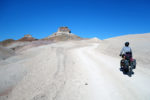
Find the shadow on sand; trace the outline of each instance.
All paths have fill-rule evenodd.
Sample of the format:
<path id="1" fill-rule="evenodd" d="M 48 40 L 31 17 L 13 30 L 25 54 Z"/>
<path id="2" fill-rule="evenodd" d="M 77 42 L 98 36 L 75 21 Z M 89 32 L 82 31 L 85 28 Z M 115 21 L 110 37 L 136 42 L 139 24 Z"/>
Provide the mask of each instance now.
<path id="1" fill-rule="evenodd" d="M 120 68 L 118 69 L 121 71 L 122 71 L 124 75 L 129 75 L 127 76 L 132 77 L 132 76 L 134 73 L 132 69 L 131 71 L 127 72 L 124 70 Z"/>

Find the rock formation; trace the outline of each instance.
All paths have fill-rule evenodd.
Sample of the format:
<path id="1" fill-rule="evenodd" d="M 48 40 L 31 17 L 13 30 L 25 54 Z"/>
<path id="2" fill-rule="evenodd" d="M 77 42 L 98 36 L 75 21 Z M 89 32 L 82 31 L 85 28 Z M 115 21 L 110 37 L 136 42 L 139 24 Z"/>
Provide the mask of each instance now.
<path id="1" fill-rule="evenodd" d="M 58 30 L 58 34 L 60 31 L 60 33 L 65 32 L 63 33 L 68 33 L 68 34 L 72 32 L 67 28 L 69 27 L 60 27 Z"/>
<path id="2" fill-rule="evenodd" d="M 71 33 L 71 31 L 67 28 L 69 27 L 61 27 L 57 29 L 59 30 L 46 38 L 49 38 L 61 35 L 70 35 Z"/>
<path id="3" fill-rule="evenodd" d="M 38 40 L 34 38 L 29 34 L 25 35 L 23 35 L 25 36 L 17 41 L 33 41 Z"/>
<path id="4" fill-rule="evenodd" d="M 71 34 L 71 30 L 67 27 L 62 27 L 58 28 L 58 31 L 49 36 L 45 38 L 44 39 L 44 40 L 48 40 L 59 41 L 72 40 L 80 40 L 81 38 L 79 36 L 75 35 L 72 33 Z"/>

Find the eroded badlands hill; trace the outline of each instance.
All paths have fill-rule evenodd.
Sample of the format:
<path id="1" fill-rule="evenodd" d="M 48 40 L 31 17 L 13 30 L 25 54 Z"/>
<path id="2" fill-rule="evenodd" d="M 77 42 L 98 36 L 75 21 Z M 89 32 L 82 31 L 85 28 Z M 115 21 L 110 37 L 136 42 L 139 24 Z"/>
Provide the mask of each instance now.
<path id="1" fill-rule="evenodd" d="M 147 59 L 147 55 L 150 55 L 150 47 L 148 41 L 150 44 L 150 34 L 144 34 L 142 35 L 131 35 L 125 36 L 104 40 L 93 39 L 89 40 L 71 41 L 62 42 L 46 44 L 31 47 L 18 52 L 18 54 L 0 62 L 0 100 L 101 100 L 99 99 L 106 100 L 149 100 L 150 91 L 149 87 L 150 79 L 149 59 Z M 119 63 L 121 58 L 119 56 L 120 51 L 125 41 L 129 41 L 134 52 L 134 56 L 137 60 L 137 69 L 134 70 L 134 75 L 131 77 L 123 74 L 119 69 Z M 146 49 L 140 49 L 145 48 Z"/>

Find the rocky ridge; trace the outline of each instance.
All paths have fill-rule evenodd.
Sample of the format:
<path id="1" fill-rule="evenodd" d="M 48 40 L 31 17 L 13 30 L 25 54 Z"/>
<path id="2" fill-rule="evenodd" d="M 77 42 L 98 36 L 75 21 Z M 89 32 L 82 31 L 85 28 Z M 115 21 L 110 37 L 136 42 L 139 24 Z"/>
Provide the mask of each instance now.
<path id="1" fill-rule="evenodd" d="M 67 27 L 61 27 L 57 29 L 59 30 L 58 31 L 47 37 L 42 40 L 49 40 L 56 41 L 60 41 L 73 40 L 79 40 L 82 38 L 70 32 L 72 31 Z"/>
<path id="2" fill-rule="evenodd" d="M 33 35 L 28 34 L 27 35 L 23 35 L 25 36 L 17 41 L 33 41 L 38 40 L 36 39 L 33 37 L 31 36 Z"/>
<path id="3" fill-rule="evenodd" d="M 67 27 L 59 27 L 57 32 L 54 33 L 50 35 L 49 36 L 42 39 L 37 39 L 33 37 L 31 36 L 33 35 L 27 34 L 23 36 L 25 37 L 21 37 L 23 38 L 17 40 L 9 39 L 2 41 L 0 43 L 1 46 L 7 46 L 13 43 L 20 42 L 30 42 L 39 40 L 40 41 L 46 40 L 51 41 L 57 42 L 58 41 L 76 40 L 79 40 L 84 39 L 70 32 L 72 31 Z"/>

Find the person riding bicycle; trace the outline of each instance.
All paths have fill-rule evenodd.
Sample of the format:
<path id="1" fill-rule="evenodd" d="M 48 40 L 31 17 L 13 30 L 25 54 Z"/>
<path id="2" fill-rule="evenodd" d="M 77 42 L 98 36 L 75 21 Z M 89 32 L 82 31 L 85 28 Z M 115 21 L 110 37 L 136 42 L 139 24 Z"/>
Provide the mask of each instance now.
<path id="1" fill-rule="evenodd" d="M 131 63 L 132 59 L 132 51 L 130 47 L 129 46 L 129 42 L 125 42 L 125 45 L 122 49 L 120 53 L 120 57 L 121 55 L 123 59 L 122 58 L 121 62 L 124 60 L 129 60 Z M 121 67 L 122 67 L 122 66 L 121 65 Z"/>
<path id="2" fill-rule="evenodd" d="M 122 49 L 120 53 L 120 56 L 124 56 L 128 54 L 130 54 L 131 58 L 132 56 L 132 51 L 130 47 L 129 46 L 129 42 L 125 42 L 125 45 Z"/>

